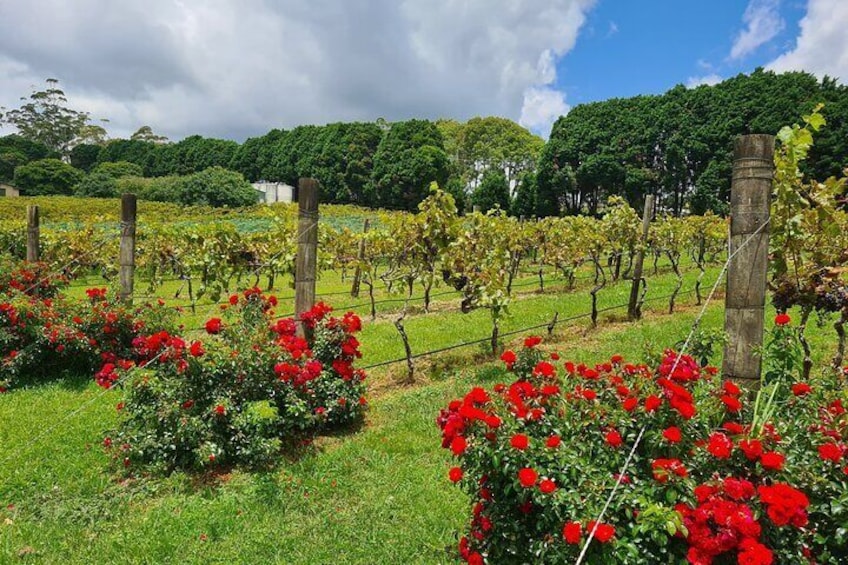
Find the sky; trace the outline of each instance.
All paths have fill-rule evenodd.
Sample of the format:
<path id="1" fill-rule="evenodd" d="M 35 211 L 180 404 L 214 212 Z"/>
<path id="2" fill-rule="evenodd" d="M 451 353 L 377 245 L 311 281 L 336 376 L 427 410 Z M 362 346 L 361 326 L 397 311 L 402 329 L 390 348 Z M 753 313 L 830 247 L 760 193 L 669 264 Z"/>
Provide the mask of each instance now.
<path id="1" fill-rule="evenodd" d="M 174 140 L 193 134 L 239 140 L 277 128 L 345 121 L 455 118 L 463 121 L 475 116 L 498 115 L 513 119 L 546 138 L 555 119 L 580 103 L 644 94 L 659 94 L 680 83 L 692 88 L 762 67 L 778 71 L 799 70 L 848 80 L 848 0 L 120 0 L 0 0 L 0 106 L 14 108 L 47 78 L 58 78 L 73 108 L 90 112 L 95 121 L 106 117 L 110 137 L 127 137 L 144 124 Z"/>

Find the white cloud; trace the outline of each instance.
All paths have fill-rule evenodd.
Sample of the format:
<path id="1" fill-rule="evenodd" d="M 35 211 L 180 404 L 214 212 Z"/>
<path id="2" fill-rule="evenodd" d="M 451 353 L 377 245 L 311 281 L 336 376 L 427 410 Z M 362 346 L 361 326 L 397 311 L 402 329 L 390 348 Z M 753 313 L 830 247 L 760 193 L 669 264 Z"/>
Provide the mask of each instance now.
<path id="1" fill-rule="evenodd" d="M 110 119 L 110 133 L 125 136 L 144 124 L 174 139 L 193 133 L 236 138 L 264 133 L 272 128 L 330 121 L 451 117 L 465 119 L 477 115 L 501 115 L 517 119 L 535 99 L 546 108 L 567 108 L 562 100 L 557 107 L 549 91 L 556 78 L 556 60 L 572 49 L 593 0 L 430 0 L 374 0 L 367 2 L 316 2 L 312 0 L 74 0 L 31 0 L 27 2 L 0 1 L 0 106 L 11 106 L 47 77 L 59 78 L 73 106 Z"/>
<path id="2" fill-rule="evenodd" d="M 807 71 L 820 77 L 826 75 L 840 79 L 844 83 L 848 82 L 848 7 L 848 3 L 843 0 L 809 0 L 806 16 L 800 21 L 800 34 L 793 49 L 785 53 L 769 64 L 768 68 L 777 72 L 793 70 Z"/>
<path id="3" fill-rule="evenodd" d="M 723 79 L 720 75 L 716 74 L 709 74 L 704 76 L 689 77 L 686 84 L 687 88 L 694 88 L 703 85 L 714 85 L 720 83 Z"/>
<path id="4" fill-rule="evenodd" d="M 525 91 L 519 123 L 547 138 L 556 119 L 568 112 L 570 108 L 566 103 L 563 92 L 543 86 L 530 88 Z"/>
<path id="5" fill-rule="evenodd" d="M 751 0 L 743 16 L 746 28 L 739 33 L 735 40 L 730 53 L 730 59 L 739 59 L 751 53 L 759 47 L 772 39 L 783 30 L 785 23 L 780 15 L 779 8 L 780 0 Z"/>
<path id="6" fill-rule="evenodd" d="M 619 29 L 619 28 L 616 22 L 612 21 L 610 21 L 608 31 L 606 37 L 608 38 L 618 33 Z"/>

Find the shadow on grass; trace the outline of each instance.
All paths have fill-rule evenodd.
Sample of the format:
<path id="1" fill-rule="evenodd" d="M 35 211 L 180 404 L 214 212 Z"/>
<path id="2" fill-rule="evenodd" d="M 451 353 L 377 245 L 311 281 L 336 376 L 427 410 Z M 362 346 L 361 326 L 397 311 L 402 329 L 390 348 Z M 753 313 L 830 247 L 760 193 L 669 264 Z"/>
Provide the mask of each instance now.
<path id="1" fill-rule="evenodd" d="M 16 378 L 10 391 L 25 389 L 36 389 L 45 386 L 58 385 L 61 389 L 73 392 L 82 392 L 94 381 L 93 372 L 86 368 L 66 367 L 46 367 L 31 371 L 25 376 Z"/>

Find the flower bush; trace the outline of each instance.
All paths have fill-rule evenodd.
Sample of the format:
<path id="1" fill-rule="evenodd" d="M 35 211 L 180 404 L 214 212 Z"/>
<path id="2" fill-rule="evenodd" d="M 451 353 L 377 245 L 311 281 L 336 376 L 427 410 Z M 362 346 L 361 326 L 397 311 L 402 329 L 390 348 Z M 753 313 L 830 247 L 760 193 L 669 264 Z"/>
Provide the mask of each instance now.
<path id="1" fill-rule="evenodd" d="M 490 391 L 476 386 L 464 398 L 453 401 L 438 417 L 443 447 L 451 450 L 453 461 L 447 476 L 471 497 L 472 509 L 468 530 L 459 542 L 459 556 L 469 563 L 574 563 L 592 533 L 585 557 L 587 563 L 731 563 L 767 565 L 773 563 L 838 563 L 848 558 L 848 422 L 846 392 L 837 374 L 829 373 L 814 383 L 774 380 L 752 403 L 734 383 L 721 380 L 714 368 L 699 366 L 691 357 L 667 351 L 657 368 L 627 363 L 619 355 L 599 365 L 559 363 L 538 349 L 539 338 L 529 338 L 520 352 L 506 351 L 502 358 L 515 380 L 510 384 L 498 384 Z M 616 482 L 619 488 L 600 522 L 601 511 Z M 791 332 L 787 319 L 781 318 L 775 332 Z M 621 472 L 632 449 L 632 458 L 625 472 Z M 771 342 L 783 343 L 785 334 Z"/>
<path id="2" fill-rule="evenodd" d="M 93 373 L 105 362 L 112 362 L 131 355 L 135 338 L 144 333 L 173 327 L 176 312 L 165 307 L 163 302 L 141 304 L 135 307 L 124 304 L 114 295 L 110 296 L 106 289 L 87 289 L 88 300 L 72 300 L 59 296 L 51 297 L 54 293 L 41 286 L 39 293 L 25 294 L 26 289 L 13 286 L 0 289 L 0 392 L 25 380 L 39 380 L 56 377 L 64 373 Z"/>
<path id="3" fill-rule="evenodd" d="M 359 318 L 351 312 L 339 318 L 330 315 L 331 308 L 321 302 L 302 316 L 306 337 L 297 336 L 295 319 L 273 320 L 274 297 L 263 295 L 257 288 L 232 296 L 221 317 L 206 322 L 207 337 L 191 341 L 163 332 L 136 339 L 133 359 L 106 364 L 97 378 L 105 387 L 120 379 L 127 384 L 120 425 L 105 441 L 116 462 L 132 471 L 167 473 L 176 469 L 197 470 L 222 465 L 262 465 L 274 458 L 286 442 L 302 440 L 306 434 L 355 422 L 365 412 L 364 373 L 353 366 L 361 355 L 355 334 L 362 328 Z"/>

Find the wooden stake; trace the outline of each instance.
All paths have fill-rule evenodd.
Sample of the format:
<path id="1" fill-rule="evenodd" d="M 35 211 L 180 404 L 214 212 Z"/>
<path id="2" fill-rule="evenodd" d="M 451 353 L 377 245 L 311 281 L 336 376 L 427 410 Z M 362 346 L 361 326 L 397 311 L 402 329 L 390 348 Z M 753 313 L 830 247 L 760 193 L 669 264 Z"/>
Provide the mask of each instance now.
<path id="1" fill-rule="evenodd" d="M 26 260 L 29 262 L 38 262 L 40 257 L 40 226 L 39 209 L 37 205 L 29 205 L 27 208 L 27 228 L 26 251 Z"/>
<path id="2" fill-rule="evenodd" d="M 733 258 L 729 263 L 725 304 L 725 330 L 729 336 L 724 351 L 722 371 L 725 376 L 737 380 L 751 390 L 760 386 L 761 360 L 756 351 L 762 346 L 764 330 L 764 313 L 767 277 L 769 237 L 770 198 L 774 171 L 773 157 L 774 136 L 758 134 L 742 136 L 735 142 L 731 196 L 730 253 Z"/>
<path id="3" fill-rule="evenodd" d="M 298 202 L 299 208 L 298 237 L 295 280 L 295 308 L 297 323 L 298 335 L 302 336 L 306 335 L 305 328 L 300 320 L 300 315 L 312 308 L 315 302 L 317 266 L 318 218 L 318 181 L 311 178 L 300 178 L 298 185 Z"/>
<path id="4" fill-rule="evenodd" d="M 655 195 L 646 195 L 643 216 L 641 247 L 637 253 L 633 267 L 633 276 L 630 296 L 628 308 L 628 317 L 631 321 L 641 318 L 641 303 L 639 299 L 639 289 L 643 282 L 642 274 L 645 250 L 647 245 L 649 229 L 654 207 Z"/>
<path id="5" fill-rule="evenodd" d="M 119 259 L 120 269 L 120 298 L 127 302 L 132 302 L 133 291 L 134 287 L 135 253 L 137 202 L 135 194 L 123 194 L 121 200 L 121 233 Z"/>

